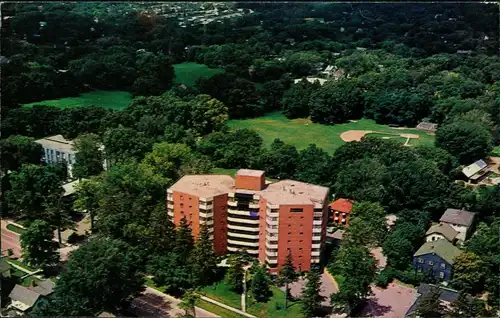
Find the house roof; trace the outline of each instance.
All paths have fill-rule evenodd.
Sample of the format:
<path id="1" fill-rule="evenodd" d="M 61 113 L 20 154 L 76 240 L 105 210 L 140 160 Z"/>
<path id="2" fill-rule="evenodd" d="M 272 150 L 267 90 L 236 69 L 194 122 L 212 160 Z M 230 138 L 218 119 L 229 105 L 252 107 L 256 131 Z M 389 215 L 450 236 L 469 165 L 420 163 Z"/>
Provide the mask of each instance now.
<path id="1" fill-rule="evenodd" d="M 60 151 L 66 153 L 73 153 L 77 152 L 73 149 L 73 141 L 71 140 L 67 140 L 61 135 L 54 135 L 56 136 L 47 137 L 34 141 L 42 145 L 43 148 L 52 149 Z"/>
<path id="2" fill-rule="evenodd" d="M 232 177 L 227 175 L 186 175 L 176 182 L 169 190 L 180 192 L 203 197 L 211 197 L 232 192 L 234 185 L 234 181 Z"/>
<path id="3" fill-rule="evenodd" d="M 430 227 L 426 233 L 426 235 L 429 235 L 435 233 L 442 234 L 448 241 L 452 242 L 458 234 L 459 233 L 448 224 L 446 223 L 440 223 Z"/>
<path id="4" fill-rule="evenodd" d="M 349 213 L 351 212 L 354 201 L 347 199 L 342 198 L 338 199 L 329 204 L 329 208 L 333 209 L 332 210 L 341 212 L 345 213 Z"/>
<path id="5" fill-rule="evenodd" d="M 448 208 L 445 212 L 440 219 L 440 222 L 444 222 L 446 223 L 462 225 L 467 227 L 471 225 L 474 219 L 475 215 L 475 213 L 463 210 L 454 209 Z"/>
<path id="6" fill-rule="evenodd" d="M 30 288 L 33 291 L 39 294 L 39 295 L 46 296 L 51 295 L 55 286 L 55 285 L 49 278 L 38 283 L 37 286 Z"/>
<path id="7" fill-rule="evenodd" d="M 269 184 L 266 189 L 262 190 L 261 193 L 262 197 L 270 204 L 275 205 L 315 205 L 322 206 L 327 198 L 329 190 L 328 188 L 293 180 L 283 180 Z"/>
<path id="8" fill-rule="evenodd" d="M 16 284 L 15 286 L 9 295 L 9 298 L 13 301 L 17 301 L 22 303 L 30 307 L 32 307 L 36 302 L 40 296 L 39 294 L 23 286 L 19 285 Z"/>
<path id="9" fill-rule="evenodd" d="M 468 178 L 472 177 L 476 174 L 484 170 L 482 174 L 486 172 L 488 167 L 487 163 L 483 160 L 478 160 L 472 164 L 463 168 L 462 171 L 464 175 Z"/>
<path id="10" fill-rule="evenodd" d="M 265 173 L 266 172 L 261 170 L 245 169 L 239 169 L 236 173 L 237 176 L 244 176 L 259 177 L 263 176 Z"/>
<path id="11" fill-rule="evenodd" d="M 85 179 L 80 180 L 76 180 L 65 184 L 63 186 L 64 192 L 63 196 L 68 196 L 74 194 L 76 191 L 76 185 L 77 185 L 82 181 L 87 180 Z"/>
<path id="12" fill-rule="evenodd" d="M 340 240 L 344 239 L 343 238 L 343 236 L 345 232 L 345 230 L 337 229 L 339 230 L 337 230 L 332 234 L 327 235 L 333 239 Z"/>
<path id="13" fill-rule="evenodd" d="M 459 294 L 458 291 L 440 286 L 428 284 L 420 284 L 417 291 L 419 296 L 408 310 L 404 317 L 413 317 L 413 313 L 414 313 L 418 306 L 422 296 L 424 296 L 430 292 L 433 287 L 440 289 L 441 293 L 439 298 L 441 302 L 445 302 L 450 303 L 456 300 Z"/>
<path id="14" fill-rule="evenodd" d="M 446 240 L 437 240 L 435 241 L 427 242 L 422 245 L 414 255 L 415 256 L 419 256 L 433 253 L 441 258 L 451 265 L 454 263 L 454 258 L 463 253 L 462 251 L 448 241 Z"/>

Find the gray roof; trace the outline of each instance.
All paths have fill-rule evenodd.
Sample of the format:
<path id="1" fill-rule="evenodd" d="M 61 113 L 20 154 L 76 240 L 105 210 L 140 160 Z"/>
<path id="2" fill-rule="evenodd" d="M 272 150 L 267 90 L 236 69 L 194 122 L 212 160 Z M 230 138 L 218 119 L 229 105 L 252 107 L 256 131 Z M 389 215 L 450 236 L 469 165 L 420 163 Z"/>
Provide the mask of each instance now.
<path id="1" fill-rule="evenodd" d="M 116 316 L 108 312 L 104 312 L 100 313 L 97 317 L 106 318 L 116 317 Z"/>
<path id="2" fill-rule="evenodd" d="M 458 234 L 459 233 L 448 224 L 446 223 L 441 223 L 431 226 L 429 229 L 426 233 L 426 235 L 431 235 L 429 234 L 437 233 L 443 235 L 448 241 L 452 242 Z"/>
<path id="3" fill-rule="evenodd" d="M 53 293 L 53 289 L 55 285 L 49 278 L 38 283 L 37 286 L 30 288 L 33 291 L 43 296 L 47 296 Z"/>
<path id="4" fill-rule="evenodd" d="M 419 256 L 433 253 L 435 254 L 444 260 L 451 265 L 454 263 L 454 258 L 463 253 L 462 251 L 448 241 L 446 240 L 437 240 L 433 241 L 424 243 L 414 255 L 415 256 Z"/>
<path id="5" fill-rule="evenodd" d="M 445 223 L 462 225 L 468 227 L 472 224 L 475 216 L 475 213 L 463 210 L 453 209 L 449 208 L 451 209 L 447 209 L 440 219 L 440 222 L 445 222 Z"/>
<path id="6" fill-rule="evenodd" d="M 450 303 L 454 301 L 458 298 L 458 291 L 443 287 L 435 285 L 425 284 L 421 284 L 418 288 L 418 292 L 419 296 L 412 305 L 409 309 L 405 315 L 405 317 L 413 317 L 413 314 L 416 310 L 420 302 L 422 296 L 424 296 L 431 291 L 431 288 L 434 287 L 438 288 L 441 292 L 439 299 L 443 302 L 447 302 Z"/>
<path id="7" fill-rule="evenodd" d="M 30 307 L 32 307 L 36 302 L 40 296 L 39 294 L 23 286 L 19 285 L 15 285 L 9 296 L 10 299 L 14 301 L 18 301 Z"/>

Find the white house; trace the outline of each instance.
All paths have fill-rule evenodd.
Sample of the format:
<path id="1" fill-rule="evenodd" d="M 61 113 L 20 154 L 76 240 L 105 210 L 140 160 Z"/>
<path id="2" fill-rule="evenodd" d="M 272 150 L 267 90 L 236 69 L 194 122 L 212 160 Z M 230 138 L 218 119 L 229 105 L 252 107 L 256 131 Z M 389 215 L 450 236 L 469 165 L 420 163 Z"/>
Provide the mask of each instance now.
<path id="1" fill-rule="evenodd" d="M 458 234 L 458 232 L 452 227 L 449 224 L 445 223 L 441 223 L 431 226 L 429 229 L 426 233 L 426 242 L 436 241 L 437 240 L 441 239 L 445 239 L 449 241 L 450 243 L 454 243 L 455 240 Z"/>
<path id="2" fill-rule="evenodd" d="M 440 224 L 447 224 L 451 226 L 454 230 L 458 232 L 456 239 L 463 243 L 468 237 L 471 233 L 475 215 L 475 213 L 463 210 L 451 209 L 447 209 L 440 219 Z"/>
<path id="3" fill-rule="evenodd" d="M 74 144 L 73 140 L 67 140 L 61 135 L 54 135 L 56 136 L 47 137 L 34 141 L 42 146 L 44 153 L 43 160 L 49 164 L 66 161 L 67 165 L 68 173 L 69 178 L 72 178 L 72 169 L 75 162 L 75 155 L 77 151 L 74 150 Z M 104 158 L 103 166 L 104 170 L 108 170 L 108 162 Z M 104 146 L 101 146 L 99 150 L 104 151 Z"/>

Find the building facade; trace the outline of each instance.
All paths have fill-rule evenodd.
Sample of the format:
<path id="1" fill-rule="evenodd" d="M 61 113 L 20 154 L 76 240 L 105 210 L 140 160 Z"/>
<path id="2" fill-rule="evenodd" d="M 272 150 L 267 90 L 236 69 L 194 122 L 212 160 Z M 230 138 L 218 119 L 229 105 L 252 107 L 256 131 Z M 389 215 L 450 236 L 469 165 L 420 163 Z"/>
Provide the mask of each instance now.
<path id="1" fill-rule="evenodd" d="M 462 243 L 466 241 L 470 235 L 473 229 L 473 225 L 475 216 L 475 213 L 463 210 L 454 209 L 449 208 L 445 212 L 440 219 L 440 223 L 450 225 L 454 230 L 458 232 L 456 239 Z"/>
<path id="2" fill-rule="evenodd" d="M 348 227 L 349 223 L 349 216 L 352 210 L 353 205 L 354 201 L 348 199 L 340 198 L 330 203 L 328 207 L 331 220 L 334 223 Z"/>
<path id="3" fill-rule="evenodd" d="M 430 274 L 438 281 L 447 281 L 452 279 L 454 259 L 463 252 L 462 251 L 445 239 L 441 239 L 434 241 L 424 243 L 414 255 L 413 258 L 413 266 L 416 271 L 421 273 Z"/>
<path id="4" fill-rule="evenodd" d="M 234 179 L 228 176 L 209 175 L 205 176 L 186 176 L 182 178 L 167 191 L 167 205 L 169 214 L 177 226 L 184 216 L 190 223 L 195 238 L 199 233 L 201 206 L 201 197 L 207 202 L 218 200 L 218 206 L 209 206 L 212 210 L 205 210 L 219 228 L 213 228 L 214 247 L 217 253 L 244 251 L 257 258 L 274 272 L 284 263 L 287 255 L 291 254 L 293 263 L 298 270 L 308 271 L 312 264 L 319 263 L 321 252 L 324 248 L 328 218 L 328 188 L 291 180 L 284 180 L 267 184 L 264 171 L 241 169 L 236 174 Z M 187 207 L 179 205 L 187 199 L 193 203 Z"/>

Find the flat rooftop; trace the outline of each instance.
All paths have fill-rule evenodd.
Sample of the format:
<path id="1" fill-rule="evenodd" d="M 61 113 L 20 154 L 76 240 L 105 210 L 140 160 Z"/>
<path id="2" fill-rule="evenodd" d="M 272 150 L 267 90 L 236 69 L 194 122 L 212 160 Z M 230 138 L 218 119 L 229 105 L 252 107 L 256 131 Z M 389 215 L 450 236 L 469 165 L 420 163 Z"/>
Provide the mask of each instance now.
<path id="1" fill-rule="evenodd" d="M 245 169 L 239 169 L 236 173 L 237 176 L 244 176 L 259 177 L 263 176 L 265 173 L 266 172 L 261 170 Z"/>
<path id="2" fill-rule="evenodd" d="M 175 191 L 197 196 L 202 197 L 211 197 L 232 192 L 234 185 L 234 181 L 232 177 L 227 175 L 186 175 L 179 180 L 172 186 L 168 189 Z"/>
<path id="3" fill-rule="evenodd" d="M 61 135 L 54 135 L 56 136 L 47 137 L 34 141 L 38 143 L 44 148 L 52 149 L 60 151 L 66 153 L 73 153 L 75 152 L 73 148 L 73 141 L 71 140 L 67 140 Z"/>
<path id="4" fill-rule="evenodd" d="M 321 186 L 315 185 L 293 180 L 282 180 L 268 185 L 266 189 L 262 190 L 261 194 L 268 203 L 275 205 L 294 205 L 323 204 L 327 197 L 329 189 Z"/>

